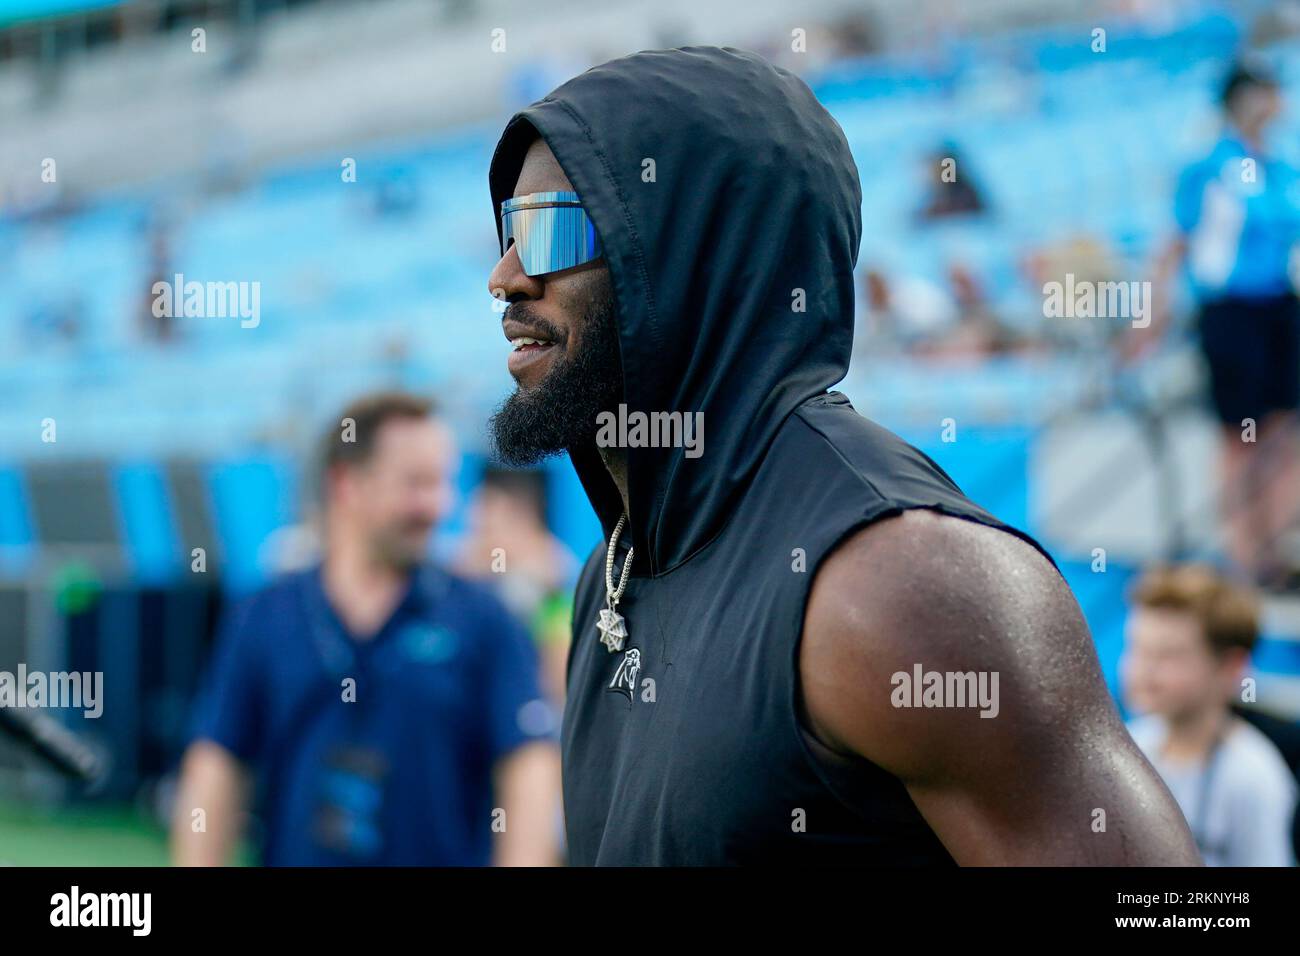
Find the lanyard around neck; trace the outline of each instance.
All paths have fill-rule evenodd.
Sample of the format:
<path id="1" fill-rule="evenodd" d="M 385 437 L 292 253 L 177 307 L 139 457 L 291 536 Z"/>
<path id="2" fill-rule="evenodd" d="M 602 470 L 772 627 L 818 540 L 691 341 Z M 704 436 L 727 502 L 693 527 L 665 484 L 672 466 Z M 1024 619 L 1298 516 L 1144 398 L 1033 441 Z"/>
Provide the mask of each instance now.
<path id="1" fill-rule="evenodd" d="M 1230 713 L 1216 732 L 1207 756 L 1204 769 L 1201 775 L 1196 811 L 1196 822 L 1191 828 L 1194 839 L 1203 856 L 1208 846 L 1208 835 L 1206 829 L 1208 821 L 1208 804 L 1216 771 L 1224 742 L 1231 726 L 1232 716 Z"/>

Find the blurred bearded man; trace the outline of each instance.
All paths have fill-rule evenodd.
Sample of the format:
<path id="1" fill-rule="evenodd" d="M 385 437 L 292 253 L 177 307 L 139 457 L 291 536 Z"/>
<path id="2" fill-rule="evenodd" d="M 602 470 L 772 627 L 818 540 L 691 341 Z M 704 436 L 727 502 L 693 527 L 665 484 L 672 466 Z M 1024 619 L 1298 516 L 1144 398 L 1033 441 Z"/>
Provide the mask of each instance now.
<path id="1" fill-rule="evenodd" d="M 529 637 L 490 593 L 428 562 L 429 534 L 451 507 L 456 456 L 449 428 L 432 416 L 429 401 L 395 392 L 365 397 L 344 410 L 323 439 L 321 474 L 324 535 L 324 562 L 304 572 L 286 575 L 237 607 L 223 622 L 183 766 L 173 831 L 173 854 L 179 864 L 227 864 L 240 836 L 251 780 L 259 782 L 260 860 L 267 865 L 547 865 L 557 861 L 554 819 L 558 811 L 558 760 L 554 745 L 555 717 L 539 686 L 538 660 Z M 205 811 L 205 829 L 193 828 L 195 809 Z M 510 826 L 493 827 L 499 807 Z"/>

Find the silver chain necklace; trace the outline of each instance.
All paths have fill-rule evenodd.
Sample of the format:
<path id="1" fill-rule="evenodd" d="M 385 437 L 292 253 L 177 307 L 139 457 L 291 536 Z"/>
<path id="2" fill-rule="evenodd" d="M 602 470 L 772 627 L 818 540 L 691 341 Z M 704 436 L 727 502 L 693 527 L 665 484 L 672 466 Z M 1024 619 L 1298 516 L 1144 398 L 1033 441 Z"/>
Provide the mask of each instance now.
<path id="1" fill-rule="evenodd" d="M 610 653 L 621 651 L 628 636 L 625 620 L 616 609 L 628 583 L 634 550 L 630 547 L 616 588 L 613 582 L 613 569 L 618 541 L 627 521 L 627 516 L 625 512 L 620 516 L 609 542 L 605 571 L 606 595 L 606 607 L 600 610 L 597 628 L 602 634 L 600 639 Z"/>

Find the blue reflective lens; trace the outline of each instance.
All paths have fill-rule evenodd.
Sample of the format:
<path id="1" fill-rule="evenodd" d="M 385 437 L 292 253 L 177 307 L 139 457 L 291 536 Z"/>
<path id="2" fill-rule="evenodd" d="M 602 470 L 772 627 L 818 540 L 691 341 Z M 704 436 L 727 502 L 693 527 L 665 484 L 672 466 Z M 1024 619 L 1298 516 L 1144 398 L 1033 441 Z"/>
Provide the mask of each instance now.
<path id="1" fill-rule="evenodd" d="M 501 226 L 502 256 L 514 243 L 524 272 L 530 277 L 571 268 L 596 259 L 602 254 L 602 248 L 594 226 L 574 192 L 540 192 L 505 200 L 501 205 Z"/>

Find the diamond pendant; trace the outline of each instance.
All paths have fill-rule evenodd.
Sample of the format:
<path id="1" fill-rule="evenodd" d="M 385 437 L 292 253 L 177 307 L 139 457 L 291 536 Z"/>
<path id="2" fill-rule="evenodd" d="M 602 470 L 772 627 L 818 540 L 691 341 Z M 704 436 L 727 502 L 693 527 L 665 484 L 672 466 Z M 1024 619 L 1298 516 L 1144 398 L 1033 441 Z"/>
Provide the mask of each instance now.
<path id="1" fill-rule="evenodd" d="M 628 635 L 623 616 L 618 613 L 611 605 L 599 611 L 599 620 L 596 625 L 602 634 L 600 641 L 606 646 L 609 653 L 614 653 L 622 650 L 626 639 Z"/>

